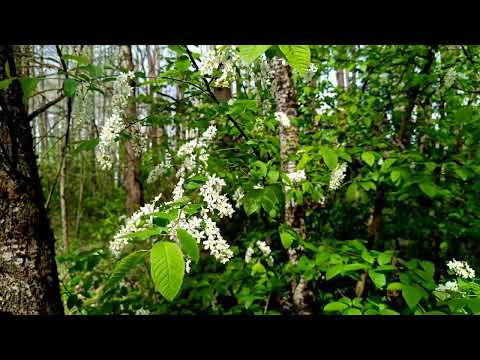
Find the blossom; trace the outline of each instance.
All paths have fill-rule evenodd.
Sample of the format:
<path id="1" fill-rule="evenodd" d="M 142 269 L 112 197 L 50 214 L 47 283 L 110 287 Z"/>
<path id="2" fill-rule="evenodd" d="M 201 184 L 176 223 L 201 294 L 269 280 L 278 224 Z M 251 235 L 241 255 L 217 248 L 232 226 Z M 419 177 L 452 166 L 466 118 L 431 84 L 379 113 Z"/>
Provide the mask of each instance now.
<path id="1" fill-rule="evenodd" d="M 178 181 L 173 191 L 173 201 L 177 201 L 181 199 L 184 195 L 184 188 L 183 190 L 184 179 L 182 176 Z"/>
<path id="2" fill-rule="evenodd" d="M 203 246 L 205 250 L 209 250 L 211 254 L 219 261 L 224 264 L 234 255 L 228 244 L 223 238 L 218 227 L 215 222 L 211 220 L 208 216 L 204 216 L 203 220 L 205 225 L 206 240 L 203 241 Z"/>
<path id="3" fill-rule="evenodd" d="M 240 208 L 242 204 L 242 199 L 244 198 L 245 194 L 242 188 L 240 187 L 238 187 L 233 195 L 233 199 L 235 200 L 236 204 L 235 206 L 238 208 Z"/>
<path id="4" fill-rule="evenodd" d="M 275 115 L 278 122 L 284 127 L 290 127 L 290 120 L 288 116 L 285 112 L 276 112 Z"/>
<path id="5" fill-rule="evenodd" d="M 263 255 L 267 256 L 271 253 L 271 249 L 267 244 L 265 241 L 257 241 L 256 243 L 260 250 L 262 251 Z"/>
<path id="6" fill-rule="evenodd" d="M 227 46 L 217 45 L 214 49 L 208 52 L 201 60 L 201 64 L 200 73 L 205 76 L 205 75 L 214 76 L 218 71 L 222 74 L 214 81 L 213 85 L 217 87 L 229 87 L 231 83 L 236 77 L 235 67 L 240 66 L 240 59 L 236 50 L 236 46 Z"/>
<path id="7" fill-rule="evenodd" d="M 142 308 L 141 308 L 137 310 L 136 309 L 135 315 L 149 315 L 150 313 L 150 311 Z"/>
<path id="8" fill-rule="evenodd" d="M 147 179 L 147 183 L 151 184 L 152 183 L 153 183 L 171 167 L 171 154 L 167 153 L 164 161 L 157 165 L 151 170 Z"/>
<path id="9" fill-rule="evenodd" d="M 245 262 L 248 263 L 251 261 L 252 256 L 254 252 L 253 248 L 249 247 L 248 247 L 246 252 L 245 255 Z"/>
<path id="10" fill-rule="evenodd" d="M 122 251 L 128 244 L 128 236 L 133 233 L 143 228 L 150 228 L 153 224 L 153 213 L 160 211 L 155 205 L 163 194 L 159 194 L 152 202 L 143 206 L 130 217 L 117 233 L 112 240 L 109 245 L 111 253 L 114 257 L 118 257 Z"/>
<path id="11" fill-rule="evenodd" d="M 295 183 L 299 183 L 304 180 L 306 179 L 305 172 L 303 169 L 296 172 L 292 172 L 287 174 L 287 175 L 292 182 Z"/>
<path id="12" fill-rule="evenodd" d="M 440 284 L 435 290 L 441 292 L 445 292 L 449 291 L 453 292 L 457 292 L 459 291 L 457 282 L 455 281 L 448 281 L 444 284 Z"/>
<path id="13" fill-rule="evenodd" d="M 124 127 L 123 114 L 128 104 L 128 98 L 133 93 L 133 89 L 129 83 L 129 79 L 133 77 L 132 72 L 119 74 L 113 85 L 112 106 L 112 114 L 107 118 L 99 136 L 99 143 L 97 147 L 97 160 L 103 169 L 110 169 L 112 165 L 112 160 L 111 146 L 118 136 Z"/>
<path id="14" fill-rule="evenodd" d="M 338 165 L 337 166 L 334 170 L 331 175 L 329 186 L 330 191 L 331 190 L 335 190 L 339 188 L 342 184 L 343 179 L 344 179 L 347 168 L 347 163 L 343 163 Z"/>
<path id="15" fill-rule="evenodd" d="M 191 259 L 188 257 L 187 256 L 185 263 L 185 271 L 186 273 L 190 273 L 191 267 Z"/>
<path id="16" fill-rule="evenodd" d="M 456 275 L 466 279 L 473 279 L 475 276 L 475 271 L 464 261 L 458 261 L 454 259 L 450 260 L 452 261 L 447 262 L 447 265 L 449 269 L 450 270 L 456 274 Z"/>
<path id="17" fill-rule="evenodd" d="M 220 194 L 221 190 L 226 184 L 224 180 L 220 178 L 214 174 L 209 176 L 206 182 L 200 189 L 200 194 L 203 198 L 203 199 L 207 204 L 207 210 L 212 211 L 217 210 L 220 217 L 231 217 L 234 211 L 226 196 Z"/>

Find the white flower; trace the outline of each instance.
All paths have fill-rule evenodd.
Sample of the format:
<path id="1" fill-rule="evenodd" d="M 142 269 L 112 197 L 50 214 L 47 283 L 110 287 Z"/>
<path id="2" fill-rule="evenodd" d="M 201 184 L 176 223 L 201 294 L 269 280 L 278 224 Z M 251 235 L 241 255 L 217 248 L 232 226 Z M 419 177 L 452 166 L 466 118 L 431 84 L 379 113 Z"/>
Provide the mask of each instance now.
<path id="1" fill-rule="evenodd" d="M 329 189 L 331 190 L 335 190 L 339 188 L 342 184 L 343 179 L 344 179 L 347 168 L 347 163 L 343 163 L 338 165 L 332 173 L 329 185 Z"/>
<path id="2" fill-rule="evenodd" d="M 183 187 L 184 179 L 182 176 L 178 181 L 173 191 L 173 200 L 174 202 L 180 200 L 184 195 L 184 191 Z"/>
<path id="3" fill-rule="evenodd" d="M 254 252 L 253 248 L 249 247 L 248 247 L 246 252 L 245 255 L 245 262 L 248 263 L 251 261 L 252 256 Z"/>
<path id="4" fill-rule="evenodd" d="M 149 315 L 150 313 L 150 311 L 146 309 L 141 308 L 139 309 L 135 312 L 135 315 Z"/>
<path id="5" fill-rule="evenodd" d="M 151 184 L 158 180 L 158 178 L 166 172 L 171 166 L 171 156 L 168 152 L 165 156 L 165 160 L 159 164 L 157 165 L 151 170 L 147 179 L 147 183 Z"/>
<path id="6" fill-rule="evenodd" d="M 290 120 L 288 116 L 285 112 L 276 112 L 275 115 L 278 122 L 284 127 L 290 127 Z"/>
<path id="7" fill-rule="evenodd" d="M 205 250 L 209 250 L 212 255 L 223 264 L 229 261 L 229 260 L 233 255 L 228 243 L 224 240 L 217 225 L 209 218 L 206 216 L 203 218 L 205 226 L 205 232 L 207 239 L 203 241 L 203 246 Z"/>
<path id="8" fill-rule="evenodd" d="M 306 179 L 305 172 L 303 169 L 296 172 L 288 173 L 287 175 L 292 182 L 295 183 L 299 183 L 304 180 Z"/>
<path id="9" fill-rule="evenodd" d="M 151 203 L 147 204 L 142 207 L 132 215 L 120 229 L 109 244 L 110 250 L 114 257 L 118 257 L 122 251 L 128 244 L 128 238 L 129 234 L 133 233 L 141 229 L 151 227 L 153 224 L 153 218 L 152 214 L 160 210 L 155 205 L 163 194 L 159 194 Z"/>
<path id="10" fill-rule="evenodd" d="M 185 271 L 186 273 L 190 273 L 191 267 L 191 259 L 188 257 L 187 256 L 185 263 Z"/>
<path id="11" fill-rule="evenodd" d="M 242 200 L 245 195 L 245 194 L 242 188 L 240 187 L 238 187 L 233 195 L 233 199 L 235 200 L 236 204 L 235 206 L 238 208 L 240 208 L 242 204 Z"/>
<path id="12" fill-rule="evenodd" d="M 457 292 L 459 291 L 457 282 L 455 281 L 449 281 L 444 284 L 440 284 L 435 290 L 441 292 L 446 292 L 448 291 L 453 292 Z"/>
<path id="13" fill-rule="evenodd" d="M 209 176 L 207 181 L 200 189 L 200 194 L 203 198 L 203 199 L 207 204 L 207 210 L 212 211 L 217 210 L 220 217 L 231 217 L 234 211 L 233 207 L 231 205 L 228 201 L 228 198 L 224 195 L 220 195 L 221 190 L 226 184 L 224 180 L 220 178 L 214 174 Z"/>
<path id="14" fill-rule="evenodd" d="M 96 156 L 99 163 L 102 168 L 107 170 L 111 168 L 113 159 L 111 149 L 113 143 L 123 129 L 125 124 L 122 118 L 125 110 L 128 104 L 128 98 L 133 93 L 133 89 L 128 82 L 128 81 L 132 74 L 130 72 L 120 74 L 113 84 L 112 107 L 112 113 L 107 119 L 100 133 Z"/>
<path id="15" fill-rule="evenodd" d="M 452 261 L 447 262 L 447 264 L 448 268 L 456 274 L 456 275 L 466 279 L 473 279 L 475 276 L 475 272 L 466 262 L 462 261 L 458 261 L 454 259 L 450 260 Z"/>
<path id="16" fill-rule="evenodd" d="M 262 251 L 263 255 L 267 256 L 271 253 L 271 249 L 267 244 L 265 241 L 257 241 L 256 243 L 260 250 Z"/>

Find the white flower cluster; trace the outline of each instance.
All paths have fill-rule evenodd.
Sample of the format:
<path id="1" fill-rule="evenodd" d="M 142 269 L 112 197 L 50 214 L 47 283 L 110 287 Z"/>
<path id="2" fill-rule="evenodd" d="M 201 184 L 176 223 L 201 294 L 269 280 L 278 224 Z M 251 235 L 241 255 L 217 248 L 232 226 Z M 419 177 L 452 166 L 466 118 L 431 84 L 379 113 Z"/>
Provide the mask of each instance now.
<path id="1" fill-rule="evenodd" d="M 251 261 L 252 257 L 252 256 L 254 253 L 254 249 L 250 247 L 248 247 L 246 252 L 245 255 L 245 262 L 248 263 Z"/>
<path id="2" fill-rule="evenodd" d="M 112 145 L 124 127 L 123 114 L 128 104 L 128 98 L 133 92 L 133 88 L 129 85 L 129 80 L 135 77 L 134 73 L 131 70 L 130 72 L 120 74 L 114 82 L 113 84 L 112 107 L 112 112 L 109 118 L 106 120 L 99 137 L 100 139 L 97 149 L 97 160 L 102 168 L 107 170 L 111 168 L 112 164 L 112 154 L 111 149 Z"/>
<path id="3" fill-rule="evenodd" d="M 214 174 L 209 176 L 207 181 L 200 189 L 200 193 L 207 204 L 207 210 L 212 211 L 217 210 L 220 218 L 227 217 L 231 217 L 234 211 L 226 196 L 220 194 L 222 189 L 226 184 L 224 180 L 220 178 Z"/>
<path id="4" fill-rule="evenodd" d="M 191 260 L 187 255 L 185 263 L 185 271 L 186 273 L 190 273 L 191 269 Z"/>
<path id="5" fill-rule="evenodd" d="M 271 251 L 271 249 L 268 244 L 264 241 L 257 241 L 256 244 L 259 248 L 262 251 L 263 255 L 267 256 L 270 255 Z"/>
<path id="6" fill-rule="evenodd" d="M 445 76 L 444 83 L 444 87 L 446 88 L 450 88 L 454 83 L 457 76 L 457 75 L 456 71 L 452 68 L 450 68 L 447 72 Z"/>
<path id="7" fill-rule="evenodd" d="M 305 171 L 303 169 L 296 172 L 288 173 L 287 175 L 291 182 L 295 184 L 299 183 L 306 179 Z"/>
<path id="8" fill-rule="evenodd" d="M 237 53 L 236 46 L 226 46 L 218 45 L 201 60 L 202 66 L 200 70 L 202 75 L 214 76 L 216 71 L 221 71 L 221 76 L 214 81 L 213 85 L 217 87 L 230 87 L 231 82 L 235 80 L 236 74 L 235 67 L 240 63 L 240 59 Z"/>
<path id="9" fill-rule="evenodd" d="M 262 252 L 263 256 L 269 256 L 268 261 L 268 262 L 271 266 L 273 263 L 273 256 L 271 256 L 271 249 L 269 245 L 264 241 L 259 240 L 255 243 L 260 250 Z M 250 247 L 248 247 L 245 254 L 245 262 L 247 263 L 251 262 L 253 256 L 255 252 L 254 248 Z"/>
<path id="10" fill-rule="evenodd" d="M 290 127 L 290 120 L 288 116 L 285 112 L 275 112 L 275 115 L 276 119 L 282 126 L 287 128 Z"/>
<path id="11" fill-rule="evenodd" d="M 170 167 L 171 169 L 171 156 L 168 152 L 165 157 L 165 160 L 158 164 L 151 170 L 147 179 L 147 183 L 151 184 L 158 180 L 160 176 L 162 176 Z"/>
<path id="12" fill-rule="evenodd" d="M 217 132 L 216 126 L 210 125 L 204 133 L 199 137 L 194 138 L 181 146 L 176 154 L 180 157 L 185 157 L 184 161 L 177 172 L 177 177 L 181 177 L 195 169 L 200 170 L 206 165 L 208 161 L 209 155 L 206 150 L 208 144 L 212 141 L 215 136 Z M 198 155 L 196 151 L 196 150 L 198 150 Z M 196 161 L 199 160 L 200 162 Z"/>
<path id="13" fill-rule="evenodd" d="M 195 238 L 198 243 L 202 243 L 204 249 L 209 251 L 211 255 L 221 262 L 226 263 L 234 255 L 228 244 L 222 237 L 220 230 L 210 216 L 216 214 L 221 218 L 226 216 L 231 217 L 234 211 L 226 196 L 221 194 L 222 188 L 227 185 L 224 180 L 216 176 L 215 174 L 211 175 L 205 172 L 202 164 L 197 162 L 195 156 L 195 151 L 200 148 L 200 161 L 202 161 L 202 154 L 206 156 L 206 148 L 209 142 L 213 140 L 217 132 L 216 126 L 211 125 L 200 137 L 193 139 L 181 147 L 178 152 L 178 156 L 186 157 L 182 165 L 177 173 L 177 177 L 180 177 L 173 191 L 173 201 L 178 201 L 183 197 L 184 193 L 183 185 L 188 174 L 193 171 L 198 171 L 208 176 L 206 183 L 201 187 L 199 192 L 206 204 L 201 210 L 200 217 L 192 216 L 187 219 L 184 212 L 180 211 L 176 219 L 168 225 L 168 230 L 170 238 L 175 241 L 178 241 L 176 231 L 178 228 L 182 228 Z"/>
<path id="14" fill-rule="evenodd" d="M 344 178 L 346 174 L 347 167 L 347 163 L 343 163 L 338 165 L 337 166 L 334 170 L 331 175 L 329 186 L 330 191 L 331 190 L 335 190 L 341 187 Z"/>
<path id="15" fill-rule="evenodd" d="M 150 311 L 146 309 L 141 308 L 139 309 L 135 312 L 135 315 L 149 315 L 150 313 Z"/>
<path id="16" fill-rule="evenodd" d="M 233 195 L 233 198 L 236 203 L 236 205 L 235 203 L 236 208 L 240 208 L 242 205 L 242 199 L 244 198 L 245 194 L 242 188 L 240 187 L 238 187 Z"/>
<path id="17" fill-rule="evenodd" d="M 456 281 L 449 281 L 444 284 L 440 284 L 435 290 L 441 292 L 458 292 L 459 290 L 458 285 Z"/>
<path id="18" fill-rule="evenodd" d="M 128 244 L 128 238 L 129 234 L 133 233 L 141 229 L 151 227 L 153 224 L 153 218 L 152 214 L 159 211 L 158 207 L 155 205 L 159 200 L 163 194 L 159 194 L 151 203 L 147 204 L 142 207 L 130 217 L 117 233 L 109 244 L 110 250 L 113 256 L 118 257 L 122 251 Z"/>
<path id="19" fill-rule="evenodd" d="M 459 276 L 465 279 L 473 279 L 475 276 L 475 271 L 464 261 L 458 261 L 454 259 L 450 260 L 452 261 L 447 262 L 447 264 L 448 268 L 458 276 Z"/>

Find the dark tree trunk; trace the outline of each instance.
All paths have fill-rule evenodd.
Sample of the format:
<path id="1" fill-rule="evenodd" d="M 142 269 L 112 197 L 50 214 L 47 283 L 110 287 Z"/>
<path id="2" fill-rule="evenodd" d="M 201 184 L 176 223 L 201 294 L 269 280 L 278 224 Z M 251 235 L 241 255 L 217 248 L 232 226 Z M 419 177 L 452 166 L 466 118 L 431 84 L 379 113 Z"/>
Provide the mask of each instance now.
<path id="1" fill-rule="evenodd" d="M 124 182 L 127 193 L 126 207 L 129 214 L 131 214 L 137 210 L 143 203 L 143 188 L 140 179 L 140 156 L 136 153 L 133 142 L 129 140 L 125 141 L 126 159 L 126 165 L 124 173 Z M 129 45 L 121 45 L 121 51 L 122 67 L 130 71 L 134 70 L 133 60 L 131 46 Z M 126 115 L 129 123 L 136 121 L 137 114 L 134 96 L 130 99 Z M 133 131 L 137 130 L 135 125 L 128 130 Z"/>
<path id="2" fill-rule="evenodd" d="M 0 91 L 0 293 L 0 312 L 16 314 L 63 314 L 63 308 L 60 294 L 58 277 L 55 259 L 54 239 L 44 207 L 44 200 L 33 147 L 33 141 L 30 124 L 28 120 L 25 106 L 22 102 L 22 93 L 19 81 L 15 79 L 8 89 Z M 12 77 L 17 76 L 12 46 L 0 45 L 0 81 L 7 78 L 6 66 L 8 66 Z"/>

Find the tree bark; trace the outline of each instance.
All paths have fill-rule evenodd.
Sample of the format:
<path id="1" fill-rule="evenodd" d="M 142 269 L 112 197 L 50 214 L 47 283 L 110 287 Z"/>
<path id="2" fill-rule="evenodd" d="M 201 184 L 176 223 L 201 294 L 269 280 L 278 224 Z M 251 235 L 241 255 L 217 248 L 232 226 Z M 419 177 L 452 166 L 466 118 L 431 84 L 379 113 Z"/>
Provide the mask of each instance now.
<path id="1" fill-rule="evenodd" d="M 43 203 L 44 201 L 33 145 L 32 130 L 27 117 L 26 107 L 22 102 L 22 92 L 20 82 L 15 79 L 8 89 L 0 91 L 0 312 L 15 314 L 63 314 L 55 256 L 54 239 Z M 17 76 L 12 46 L 0 45 L 0 80 L 7 79 L 6 69 L 7 63 L 12 77 Z"/>
<path id="2" fill-rule="evenodd" d="M 298 104 L 290 66 L 282 59 L 276 58 L 272 60 L 273 76 L 273 86 L 277 111 L 285 113 L 290 118 L 298 116 Z M 298 143 L 299 141 L 297 128 L 293 125 L 287 126 L 280 125 L 280 154 L 282 165 L 282 170 L 288 174 L 296 171 L 296 162 L 288 159 L 298 150 Z M 295 277 L 291 283 L 292 291 L 292 297 L 295 313 L 306 315 L 311 314 L 311 310 L 307 300 L 308 291 L 306 282 L 302 273 L 298 284 Z M 296 230 L 304 240 L 306 236 L 305 223 L 299 207 L 292 201 L 287 200 L 285 206 L 284 218 L 287 225 Z M 289 257 L 291 262 L 296 262 L 296 251 L 289 251 Z"/>
<path id="3" fill-rule="evenodd" d="M 126 165 L 124 173 L 124 184 L 127 191 L 126 207 L 129 214 L 134 213 L 143 203 L 143 188 L 140 179 L 140 156 L 136 153 L 133 142 L 127 139 L 124 143 L 126 154 Z M 134 67 L 132 54 L 131 45 L 121 45 L 121 66 L 128 71 L 134 71 Z M 126 112 L 126 116 L 129 123 L 134 122 L 137 116 L 136 111 L 135 94 L 129 100 L 129 104 Z M 138 131 L 136 126 L 130 127 L 130 131 Z M 134 87 L 134 81 L 130 84 Z"/>

